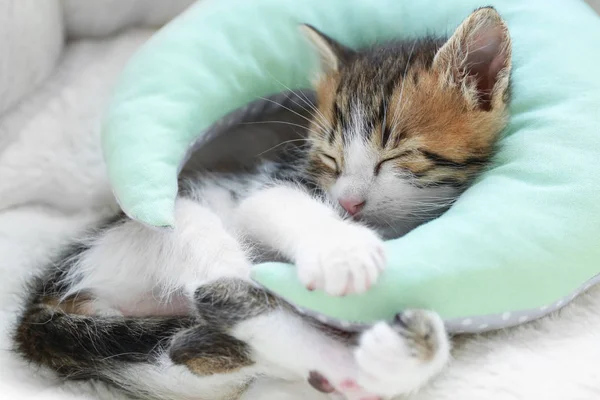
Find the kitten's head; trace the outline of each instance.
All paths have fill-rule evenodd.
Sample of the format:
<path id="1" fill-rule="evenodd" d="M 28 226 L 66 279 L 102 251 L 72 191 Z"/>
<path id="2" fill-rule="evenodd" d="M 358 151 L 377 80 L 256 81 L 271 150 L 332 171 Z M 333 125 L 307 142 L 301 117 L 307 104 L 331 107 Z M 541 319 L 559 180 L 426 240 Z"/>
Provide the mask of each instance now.
<path id="1" fill-rule="evenodd" d="M 379 228 L 386 237 L 398 236 L 443 212 L 490 159 L 500 132 L 506 124 L 511 62 L 511 45 L 506 25 L 494 8 L 481 8 L 472 13 L 458 28 L 449 39 L 424 38 L 416 41 L 396 42 L 357 51 L 347 48 L 310 26 L 302 27 L 320 52 L 323 69 L 316 86 L 318 105 L 311 127 L 310 172 L 318 184 L 351 215 Z"/>

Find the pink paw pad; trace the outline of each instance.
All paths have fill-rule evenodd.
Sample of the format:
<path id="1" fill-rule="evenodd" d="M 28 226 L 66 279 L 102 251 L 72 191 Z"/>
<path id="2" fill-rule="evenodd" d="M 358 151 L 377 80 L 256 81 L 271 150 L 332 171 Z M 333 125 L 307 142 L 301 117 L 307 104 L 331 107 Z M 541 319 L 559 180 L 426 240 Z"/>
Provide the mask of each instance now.
<path id="1" fill-rule="evenodd" d="M 336 390 L 325 377 L 316 371 L 310 371 L 309 373 L 308 382 L 313 388 L 320 392 L 325 393 L 332 393 Z"/>
<path id="2" fill-rule="evenodd" d="M 360 389 L 360 387 L 357 382 L 351 379 L 346 379 L 340 383 L 340 388 L 344 390 L 356 390 Z"/>

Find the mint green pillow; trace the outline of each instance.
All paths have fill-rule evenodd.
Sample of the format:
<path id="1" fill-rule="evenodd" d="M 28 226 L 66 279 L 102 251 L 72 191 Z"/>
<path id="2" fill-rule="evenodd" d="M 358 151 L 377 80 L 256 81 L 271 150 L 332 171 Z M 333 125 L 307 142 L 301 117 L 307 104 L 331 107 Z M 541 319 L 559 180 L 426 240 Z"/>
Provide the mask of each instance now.
<path id="1" fill-rule="evenodd" d="M 449 330 L 475 332 L 523 323 L 558 308 L 593 283 L 600 270 L 600 48 L 600 19 L 583 1 L 504 0 L 493 3 L 508 24 L 513 41 L 513 89 L 512 117 L 494 167 L 443 216 L 414 230 L 403 238 L 387 242 L 389 265 L 380 282 L 365 295 L 334 298 L 302 288 L 291 265 L 273 263 L 256 266 L 253 277 L 268 289 L 322 319 L 348 328 L 391 317 L 401 309 L 419 307 L 434 309 L 447 321 Z M 259 97 L 289 89 L 306 88 L 317 57 L 295 28 L 301 22 L 310 23 L 351 47 L 391 38 L 451 32 L 465 16 L 484 3 L 474 0 L 302 0 L 207 0 L 200 2 L 155 35 L 129 62 L 117 87 L 103 129 L 103 148 L 113 190 L 124 211 L 131 217 L 149 225 L 167 227 L 172 225 L 178 170 L 190 146 L 221 117 Z"/>

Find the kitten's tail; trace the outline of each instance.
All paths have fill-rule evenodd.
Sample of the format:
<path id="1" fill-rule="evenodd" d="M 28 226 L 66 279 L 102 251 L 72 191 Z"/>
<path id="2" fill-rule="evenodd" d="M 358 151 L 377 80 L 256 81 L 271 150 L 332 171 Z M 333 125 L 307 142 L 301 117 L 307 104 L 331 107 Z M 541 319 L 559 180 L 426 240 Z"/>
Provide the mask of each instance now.
<path id="1" fill-rule="evenodd" d="M 75 313 L 65 308 L 64 303 L 59 304 L 56 298 L 46 296 L 39 292 L 32 296 L 18 322 L 13 335 L 15 350 L 28 360 L 38 365 L 45 366 L 70 379 L 111 379 L 104 374 L 120 365 L 135 363 L 153 363 L 169 346 L 174 334 L 194 324 L 190 317 L 154 317 L 134 318 L 118 316 L 92 316 Z"/>
<path id="2" fill-rule="evenodd" d="M 248 366 L 254 363 L 248 345 L 228 333 L 229 329 L 241 321 L 266 313 L 281 305 L 276 299 L 255 286 L 243 280 L 226 278 L 208 283 L 195 292 L 195 304 L 197 311 L 194 315 L 158 317 L 131 317 L 116 315 L 96 315 L 90 307 L 94 301 L 82 293 L 74 298 L 62 298 L 60 271 L 58 275 L 36 281 L 30 291 L 31 295 L 19 319 L 13 334 L 13 342 L 16 350 L 21 356 L 37 365 L 48 367 L 67 379 L 98 379 L 110 382 L 133 393 L 145 393 L 147 384 L 131 377 L 126 371 L 136 365 L 155 365 L 164 355 L 174 364 L 187 366 L 191 371 L 201 375 L 238 370 L 241 366 Z"/>

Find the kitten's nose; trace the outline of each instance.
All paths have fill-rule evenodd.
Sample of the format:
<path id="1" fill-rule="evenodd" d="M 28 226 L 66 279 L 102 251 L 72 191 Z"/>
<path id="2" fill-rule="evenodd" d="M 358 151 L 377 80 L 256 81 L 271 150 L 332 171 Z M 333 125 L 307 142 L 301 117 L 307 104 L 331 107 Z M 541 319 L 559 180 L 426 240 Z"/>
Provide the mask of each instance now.
<path id="1" fill-rule="evenodd" d="M 359 212 L 364 206 L 366 202 L 362 199 L 354 198 L 342 198 L 338 200 L 340 205 L 351 215 L 353 216 Z"/>

